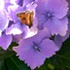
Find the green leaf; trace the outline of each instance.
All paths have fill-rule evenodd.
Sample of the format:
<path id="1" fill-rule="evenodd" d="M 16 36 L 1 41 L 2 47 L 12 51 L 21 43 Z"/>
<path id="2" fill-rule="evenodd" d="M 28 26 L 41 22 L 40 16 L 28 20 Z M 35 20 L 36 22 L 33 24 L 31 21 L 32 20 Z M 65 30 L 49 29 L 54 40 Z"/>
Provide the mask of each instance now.
<path id="1" fill-rule="evenodd" d="M 8 49 L 12 49 L 14 45 L 15 46 L 19 46 L 18 45 L 16 42 L 12 42 Z"/>
<path id="2" fill-rule="evenodd" d="M 43 64 L 40 68 L 36 68 L 35 70 L 70 70 L 70 38 L 66 40 L 63 44 L 60 50 L 61 51 L 56 52 L 58 53 L 52 57 L 48 59 L 46 59 L 45 64 L 44 62 L 44 66 Z"/>
<path id="3" fill-rule="evenodd" d="M 13 56 L 12 56 L 6 59 L 6 63 L 9 70 L 30 70 L 30 68 L 28 68 L 26 64 L 23 64 L 25 63 L 21 61 L 18 59 L 19 58 L 15 56 L 15 55 Z"/>
<path id="4" fill-rule="evenodd" d="M 0 61 L 5 59 L 15 54 L 12 50 L 7 50 L 5 51 L 0 48 Z"/>
<path id="5" fill-rule="evenodd" d="M 1 59 L 0 64 L 0 70 L 6 70 L 6 67 L 3 59 L 2 61 Z"/>

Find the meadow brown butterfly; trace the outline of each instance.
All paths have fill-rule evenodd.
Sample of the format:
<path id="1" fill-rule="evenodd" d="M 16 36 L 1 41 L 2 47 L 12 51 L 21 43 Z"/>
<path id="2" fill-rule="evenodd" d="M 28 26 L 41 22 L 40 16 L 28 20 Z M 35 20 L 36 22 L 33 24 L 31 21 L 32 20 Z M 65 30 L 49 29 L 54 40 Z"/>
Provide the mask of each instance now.
<path id="1" fill-rule="evenodd" d="M 21 22 L 22 23 L 28 26 L 29 26 L 29 29 L 32 25 L 33 20 L 33 16 L 34 14 L 32 10 L 32 12 L 28 11 L 23 12 L 19 13 L 17 15 L 18 18 Z"/>

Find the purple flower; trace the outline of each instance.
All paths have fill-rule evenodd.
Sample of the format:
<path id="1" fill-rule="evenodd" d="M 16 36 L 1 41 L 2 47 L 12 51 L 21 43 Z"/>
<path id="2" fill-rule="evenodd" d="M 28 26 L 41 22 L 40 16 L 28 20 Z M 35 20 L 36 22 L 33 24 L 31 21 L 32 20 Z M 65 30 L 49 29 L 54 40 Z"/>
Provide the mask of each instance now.
<path id="1" fill-rule="evenodd" d="M 13 42 L 15 42 L 19 44 L 19 42 L 27 36 L 28 32 L 29 31 L 25 31 L 21 34 L 17 35 L 13 35 Z"/>
<path id="2" fill-rule="evenodd" d="M 70 16 L 70 0 L 67 0 L 69 9 L 68 12 L 68 16 Z"/>
<path id="3" fill-rule="evenodd" d="M 0 10 L 0 37 L 2 33 L 8 26 L 9 24 L 9 22 L 8 16 L 6 10 Z M 6 16 L 6 17 L 5 18 L 5 16 Z"/>
<path id="4" fill-rule="evenodd" d="M 68 29 L 69 35 L 70 33 L 70 20 L 69 18 Z"/>
<path id="5" fill-rule="evenodd" d="M 23 6 L 24 6 L 32 2 L 36 2 L 35 3 L 39 0 L 24 0 L 23 2 Z"/>
<path id="6" fill-rule="evenodd" d="M 11 24 L 9 22 L 10 26 L 6 29 L 6 34 L 9 35 L 7 34 L 11 34 L 15 35 L 23 33 L 23 32 L 26 27 L 26 26 L 21 23 L 18 19 L 17 14 L 18 13 L 24 10 L 25 9 L 16 4 L 16 2 L 12 2 L 12 1 L 10 2 L 14 4 L 13 5 L 9 5 L 8 8 L 7 8 L 10 21 L 12 21 Z"/>
<path id="7" fill-rule="evenodd" d="M 23 6 L 23 4 L 24 0 L 17 0 L 16 3 L 17 4 L 21 6 Z"/>
<path id="8" fill-rule="evenodd" d="M 56 51 L 58 51 L 59 48 L 56 46 L 52 40 L 48 39 L 50 36 L 50 34 L 47 29 L 45 29 L 43 30 L 38 32 L 36 35 L 29 38 L 23 39 L 20 43 L 18 47 L 14 47 L 13 49 L 17 54 L 18 57 L 19 55 L 19 59 L 25 61 L 25 63 L 27 63 L 28 67 L 29 65 L 31 69 L 36 69 L 34 68 L 39 67 L 43 64 L 47 57 L 48 58 L 49 58 L 54 55 Z"/>
<path id="9" fill-rule="evenodd" d="M 58 46 L 59 50 L 61 49 L 63 42 L 69 38 L 69 32 L 66 32 L 68 33 L 64 36 L 56 35 L 54 39 L 55 44 Z"/>
<path id="10" fill-rule="evenodd" d="M 7 49 L 11 43 L 12 41 L 12 35 L 6 35 L 4 32 L 0 38 L 0 45 L 4 50 L 8 50 Z"/>
<path id="11" fill-rule="evenodd" d="M 13 40 L 14 41 L 18 43 L 19 43 L 19 41 L 23 39 L 27 34 L 28 30 L 30 30 L 27 26 L 21 23 L 21 22 L 16 15 L 18 15 L 16 14 L 24 11 L 25 11 L 25 8 L 18 5 L 17 5 L 15 1 L 17 0 L 9 0 L 11 1 L 7 0 L 2 2 L 4 3 L 2 4 L 0 4 L 0 5 L 5 7 L 1 8 L 0 9 L 1 14 L 0 12 L 1 16 L 0 17 L 0 45 L 4 50 L 8 50 L 7 49 Z M 26 10 L 31 10 L 29 11 L 33 10 L 32 11 L 36 8 L 34 6 L 37 4 L 32 5 L 34 4 L 29 4 L 26 6 Z M 36 18 L 34 16 L 34 21 L 32 22 L 36 24 L 34 26 L 33 24 L 33 28 L 31 28 L 32 31 L 37 23 L 37 20 L 35 21 Z M 33 5 L 32 7 L 30 6 Z"/>
<path id="12" fill-rule="evenodd" d="M 1 46 L 4 50 L 8 50 L 7 49 L 11 43 L 12 41 L 12 35 L 7 35 L 5 34 L 5 30 L 6 30 L 9 24 L 9 20 L 8 13 L 6 9 L 6 4 L 8 0 L 4 1 L 6 0 L 0 0 L 0 48 Z"/>
<path id="13" fill-rule="evenodd" d="M 22 7 L 18 5 L 12 5 L 8 6 L 8 11 L 10 20 L 14 22 L 11 23 L 12 25 L 6 29 L 6 34 L 11 34 L 15 35 L 23 33 L 25 30 L 26 28 L 28 31 L 29 28 L 18 19 L 17 14 L 21 12 L 28 11 L 26 10 L 33 11 L 35 14 L 35 10 L 36 4 L 31 3 L 31 4 L 26 5 L 26 7 Z M 34 19 L 32 23 L 33 23 L 33 28 L 36 27 L 37 21 L 35 16 L 34 15 Z"/>
<path id="14" fill-rule="evenodd" d="M 38 0 L 37 4 L 38 4 L 37 8 L 36 8 L 38 20 L 39 23 L 38 26 L 39 29 L 44 29 L 42 28 L 47 27 L 49 31 L 50 31 L 52 35 L 56 34 L 57 35 L 58 34 L 62 36 L 64 36 L 66 33 L 68 29 L 68 20 L 66 16 L 66 15 L 68 11 L 68 4 L 66 0 L 57 0 L 59 1 L 55 0 Z"/>
<path id="15" fill-rule="evenodd" d="M 15 4 L 19 1 L 17 0 L 4 0 L 4 7 L 8 12 L 8 7 L 11 5 L 17 5 Z"/>
<path id="16" fill-rule="evenodd" d="M 9 0 L 11 1 L 7 0 L 8 3 L 15 4 L 22 6 L 23 6 L 23 7 L 32 2 L 37 2 L 37 0 Z"/>

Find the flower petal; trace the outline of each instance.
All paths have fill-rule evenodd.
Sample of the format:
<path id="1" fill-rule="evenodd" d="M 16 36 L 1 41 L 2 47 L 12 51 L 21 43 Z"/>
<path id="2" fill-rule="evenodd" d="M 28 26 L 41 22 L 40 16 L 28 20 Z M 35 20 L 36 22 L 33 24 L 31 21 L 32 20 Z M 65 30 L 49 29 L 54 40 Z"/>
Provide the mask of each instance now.
<path id="1" fill-rule="evenodd" d="M 1 10 L 3 11 L 0 11 L 0 32 L 1 32 L 8 27 L 9 21 L 7 13 L 5 10 Z M 5 18 L 5 16 L 6 16 L 6 17 Z"/>
<path id="2" fill-rule="evenodd" d="M 58 34 L 62 36 L 65 36 L 67 32 L 68 28 L 68 19 L 65 17 L 61 19 L 54 18 L 50 20 L 47 21 L 44 25 L 44 27 L 47 27 L 49 31 L 50 31 L 52 35 L 56 34 L 57 35 Z"/>
<path id="3" fill-rule="evenodd" d="M 46 57 L 45 57 L 44 53 L 48 52 L 46 51 L 47 52 L 42 52 L 46 49 L 45 48 L 40 50 L 42 51 L 40 52 L 36 51 L 33 47 L 34 47 L 33 44 L 34 46 L 33 42 L 38 43 L 36 44 L 41 44 L 40 47 L 42 48 L 44 44 L 46 46 L 45 44 L 48 43 L 46 42 L 43 44 L 42 45 L 41 43 L 43 39 L 45 39 L 46 36 L 48 39 L 47 32 L 48 32 L 47 29 L 45 29 L 43 30 L 41 31 L 43 32 L 39 31 L 38 34 L 35 35 L 35 36 L 21 40 L 19 44 L 19 46 L 13 48 L 13 49 L 17 54 L 18 57 L 19 55 L 19 59 L 25 61 L 25 63 L 29 64 L 27 65 L 31 67 L 31 69 L 33 69 L 37 67 L 39 67 L 43 64 L 45 59 L 46 59 L 47 56 L 48 58 L 47 54 Z M 48 45 L 50 46 L 50 43 L 47 45 L 48 49 L 49 48 Z M 51 55 L 52 56 L 50 53 L 49 58 L 50 56 Z M 50 49 L 49 52 L 51 52 Z M 54 47 L 56 50 L 55 46 Z M 54 51 L 53 49 L 52 51 Z M 48 35 L 49 35 L 49 34 L 48 33 Z M 22 50 L 22 48 L 23 48 L 23 49 Z M 21 50 L 21 51 L 20 52 L 20 50 Z"/>
<path id="4" fill-rule="evenodd" d="M 18 24 L 12 24 L 8 29 L 7 27 L 6 32 L 7 36 L 9 34 L 17 35 L 15 34 L 20 34 L 24 31 L 22 31 L 22 25 L 21 27 L 20 23 L 16 23 Z"/>
<path id="5" fill-rule="evenodd" d="M 11 43 L 12 41 L 12 35 L 7 35 L 3 34 L 0 38 L 0 45 L 4 50 L 8 50 L 7 49 Z"/>

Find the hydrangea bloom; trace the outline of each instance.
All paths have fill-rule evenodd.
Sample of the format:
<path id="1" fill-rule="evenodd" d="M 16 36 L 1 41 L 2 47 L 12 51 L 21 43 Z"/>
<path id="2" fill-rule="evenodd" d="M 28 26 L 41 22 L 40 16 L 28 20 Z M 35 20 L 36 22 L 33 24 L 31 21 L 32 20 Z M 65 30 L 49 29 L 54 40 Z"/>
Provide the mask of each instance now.
<path id="1" fill-rule="evenodd" d="M 19 55 L 19 59 L 26 62 L 24 63 L 27 63 L 28 67 L 29 65 L 31 69 L 35 69 L 36 67 L 40 67 L 44 62 L 47 59 L 45 58 L 49 58 L 55 54 L 56 54 L 56 53 L 60 48 L 62 44 L 69 36 L 70 28 L 68 24 L 68 20 L 66 16 L 66 15 L 68 11 L 68 4 L 66 0 L 0 0 L 0 46 L 5 50 L 7 50 L 12 41 L 14 41 L 18 43 L 20 45 L 16 46 L 18 47 L 14 46 L 13 49 L 17 54 L 18 57 Z M 18 13 L 22 13 L 26 11 L 33 12 L 32 23 L 33 24 L 30 28 L 19 20 L 17 15 Z M 54 40 L 51 39 L 52 35 L 55 35 Z"/>
<path id="2" fill-rule="evenodd" d="M 44 30 L 38 32 L 35 36 L 25 39 L 23 39 L 20 43 L 18 47 L 14 47 L 13 50 L 16 52 L 20 59 L 21 60 L 25 61 L 25 63 L 29 64 L 27 65 L 31 67 L 31 69 L 36 69 L 34 68 L 39 67 L 44 63 L 45 59 L 50 57 L 55 54 L 56 50 L 57 52 L 59 48 L 56 46 L 52 40 L 48 39 L 50 37 L 50 33 L 46 30 L 48 29 L 44 29 Z M 20 52 L 20 50 L 21 50 L 21 51 Z"/>
<path id="3" fill-rule="evenodd" d="M 32 2 L 37 2 L 39 0 L 24 0 L 23 2 L 23 6 L 24 6 Z"/>
<path id="4" fill-rule="evenodd" d="M 9 24 L 9 20 L 8 13 L 5 7 L 5 1 L 4 0 L 0 0 L 0 47 L 1 47 L 5 50 L 8 48 L 12 41 L 12 35 L 7 35 L 6 36 L 5 31 Z"/>
<path id="5" fill-rule="evenodd" d="M 17 5 L 12 5 L 10 6 L 9 7 L 9 12 L 8 10 L 9 16 L 11 21 L 14 21 L 10 24 L 12 25 L 10 26 L 6 29 L 6 33 L 9 34 L 14 34 L 12 35 L 21 34 L 22 33 L 25 27 L 25 25 L 24 27 L 18 19 L 16 15 L 18 11 L 23 10 L 24 9 L 20 9 L 22 8 Z M 15 32 L 14 33 L 14 31 L 15 31 Z"/>
<path id="6" fill-rule="evenodd" d="M 70 35 L 70 20 L 69 18 L 68 30 L 68 31 Z"/>
<path id="7" fill-rule="evenodd" d="M 0 10 L 0 37 L 3 30 L 4 31 L 8 26 L 9 22 L 7 12 L 4 10 Z M 5 18 L 5 16 L 6 16 L 6 17 Z"/>
<path id="8" fill-rule="evenodd" d="M 9 19 L 8 10 L 7 11 L 8 6 L 13 5 L 13 3 L 11 3 L 11 0 L 0 0 L 0 47 L 1 47 L 5 50 L 7 50 L 13 39 L 12 35 L 10 34 L 8 34 L 10 35 L 6 34 L 6 29 L 12 24 Z"/>
<path id="9" fill-rule="evenodd" d="M 26 10 L 35 11 L 34 8 L 35 10 L 36 4 L 31 4 L 33 3 L 29 4 L 27 4 L 29 5 L 25 7 L 27 8 L 23 7 L 22 7 L 16 4 L 18 3 L 15 3 L 20 1 L 18 0 L 19 1 L 13 0 L 8 0 L 4 1 L 4 0 L 0 2 L 3 4 L 0 4 L 1 5 L 0 12 L 1 12 L 0 15 L 1 13 L 0 20 L 1 24 L 0 22 L 1 26 L 0 27 L 0 35 L 2 35 L 0 38 L 0 46 L 5 50 L 8 48 L 12 41 L 16 41 L 18 44 L 20 40 L 23 39 L 23 36 L 24 38 L 27 33 L 29 29 L 28 27 L 20 22 L 17 17 L 16 14 L 22 12 Z M 33 23 L 37 23 L 37 21 L 35 17 Z M 33 29 L 36 25 L 36 24 L 32 26 L 34 26 Z M 3 42 L 7 41 L 6 42 L 6 43 Z M 2 33 L 3 32 L 5 33 Z"/>
<path id="10" fill-rule="evenodd" d="M 68 16 L 70 16 L 70 0 L 67 0 L 69 9 L 68 12 Z"/>
<path id="11" fill-rule="evenodd" d="M 66 16 L 68 9 L 68 4 L 66 0 L 57 0 L 59 1 L 55 0 L 38 0 L 37 5 L 38 3 L 37 9 L 36 7 L 38 20 L 39 21 L 38 28 L 41 29 L 44 27 L 47 27 L 49 31 L 50 31 L 52 35 L 56 34 L 57 35 L 58 34 L 62 36 L 64 36 L 66 33 L 68 29 L 68 21 Z"/>
<path id="12" fill-rule="evenodd" d="M 16 0 L 16 4 L 21 5 L 19 6 L 23 6 L 23 1 L 25 0 Z"/>
<path id="13" fill-rule="evenodd" d="M 26 7 L 22 7 L 18 5 L 12 5 L 8 7 L 8 11 L 10 18 L 11 21 L 13 21 L 11 26 L 10 27 L 6 29 L 6 34 L 13 34 L 14 35 L 23 33 L 23 31 L 28 30 L 28 27 L 26 25 L 22 24 L 20 20 L 18 19 L 17 14 L 18 13 L 23 12 L 27 10 L 35 12 L 35 10 L 36 4 L 31 4 L 33 3 L 26 5 Z M 34 18 L 35 21 L 33 21 L 34 26 L 36 26 L 37 21 L 35 17 Z M 33 28 L 34 28 L 34 27 L 33 26 Z"/>
<path id="14" fill-rule="evenodd" d="M 11 43 L 12 41 L 12 35 L 6 35 L 4 32 L 0 38 L 0 45 L 4 50 L 8 50 L 7 49 Z"/>
<path id="15" fill-rule="evenodd" d="M 68 25 L 68 31 L 70 35 L 70 0 L 66 0 L 68 1 L 68 8 L 69 6 L 68 14 L 67 14 L 69 22 Z"/>
<path id="16" fill-rule="evenodd" d="M 54 40 L 55 44 L 59 47 L 59 51 L 64 41 L 68 38 L 69 38 L 69 32 L 66 32 L 68 33 L 64 36 L 56 35 L 54 38 Z"/>

